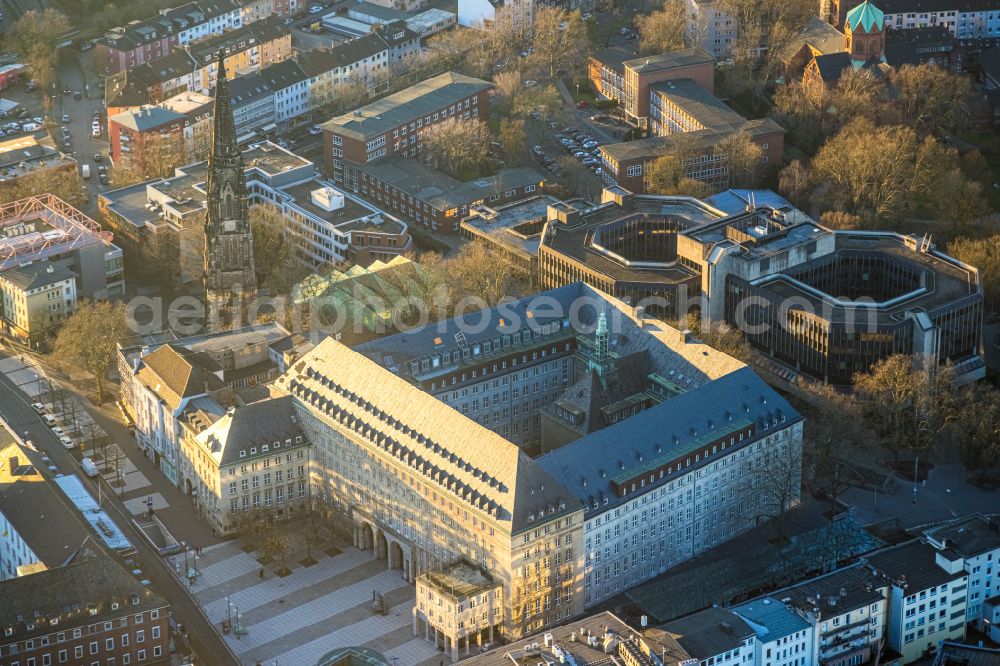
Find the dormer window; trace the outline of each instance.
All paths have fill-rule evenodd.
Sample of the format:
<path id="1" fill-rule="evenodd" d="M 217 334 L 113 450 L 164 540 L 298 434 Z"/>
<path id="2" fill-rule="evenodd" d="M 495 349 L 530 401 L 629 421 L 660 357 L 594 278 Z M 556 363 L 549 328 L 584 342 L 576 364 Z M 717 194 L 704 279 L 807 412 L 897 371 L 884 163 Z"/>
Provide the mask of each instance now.
<path id="1" fill-rule="evenodd" d="M 302 442 L 302 436 L 296 436 L 295 439 L 295 443 L 297 443 L 297 444 Z"/>
<path id="2" fill-rule="evenodd" d="M 246 457 L 246 452 L 245 450 L 241 450 L 239 453 L 239 457 L 243 458 Z"/>
<path id="3" fill-rule="evenodd" d="M 261 446 L 261 451 L 264 452 L 268 452 L 269 448 L 269 445 L 265 445 L 267 444 Z"/>
<path id="4" fill-rule="evenodd" d="M 253 455 L 257 453 L 257 448 L 255 447 L 251 447 L 250 452 L 251 455 Z"/>

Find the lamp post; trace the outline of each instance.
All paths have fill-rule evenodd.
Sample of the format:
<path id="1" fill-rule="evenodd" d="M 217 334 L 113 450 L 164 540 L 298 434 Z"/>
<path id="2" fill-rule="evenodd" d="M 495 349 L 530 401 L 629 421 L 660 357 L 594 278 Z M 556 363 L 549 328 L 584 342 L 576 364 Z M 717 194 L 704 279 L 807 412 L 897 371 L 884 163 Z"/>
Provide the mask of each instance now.
<path id="1" fill-rule="evenodd" d="M 918 489 L 917 484 L 918 476 L 918 472 L 919 456 L 917 455 L 915 456 L 914 467 L 913 492 L 913 504 L 917 504 L 917 495 Z"/>

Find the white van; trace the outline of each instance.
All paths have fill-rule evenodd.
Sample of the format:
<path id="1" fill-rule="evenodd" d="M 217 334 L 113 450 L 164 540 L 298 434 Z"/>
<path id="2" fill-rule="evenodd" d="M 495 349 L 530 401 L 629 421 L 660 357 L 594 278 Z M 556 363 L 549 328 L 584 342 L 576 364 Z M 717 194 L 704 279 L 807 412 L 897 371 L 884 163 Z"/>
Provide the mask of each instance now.
<path id="1" fill-rule="evenodd" d="M 83 164 L 81 170 L 81 174 L 84 179 L 89 179 L 91 176 L 91 170 L 89 164 Z"/>
<path id="2" fill-rule="evenodd" d="M 87 476 L 92 478 L 98 476 L 98 470 L 96 466 L 92 460 L 88 457 L 84 457 L 81 461 L 81 466 L 84 472 Z"/>

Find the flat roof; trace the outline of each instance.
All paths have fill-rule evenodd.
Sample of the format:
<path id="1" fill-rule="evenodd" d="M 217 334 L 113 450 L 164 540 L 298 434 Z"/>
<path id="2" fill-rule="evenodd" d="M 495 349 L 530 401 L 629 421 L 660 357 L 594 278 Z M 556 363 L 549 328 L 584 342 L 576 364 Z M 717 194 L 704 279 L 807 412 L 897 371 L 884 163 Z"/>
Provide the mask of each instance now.
<path id="1" fill-rule="evenodd" d="M 294 197 L 296 205 L 317 218 L 329 222 L 341 231 L 355 230 L 391 234 L 398 234 L 404 232 L 407 226 L 397 219 L 374 208 L 335 188 L 337 192 L 344 195 L 344 207 L 332 211 L 328 211 L 312 202 L 312 192 L 324 187 L 331 187 L 328 183 L 314 179 L 281 188 L 281 191 Z M 374 218 L 381 221 L 377 224 Z"/>
<path id="2" fill-rule="evenodd" d="M 604 636 L 609 633 L 620 642 L 637 646 L 639 641 L 644 642 L 648 650 L 659 657 L 666 666 L 676 666 L 691 659 L 690 655 L 671 637 L 658 630 L 648 630 L 642 634 L 630 627 L 615 615 L 608 611 L 574 620 L 569 623 L 548 628 L 537 634 L 465 659 L 458 662 L 461 666 L 536 666 L 540 663 L 551 663 L 552 655 L 551 647 L 546 647 L 546 640 L 551 640 L 552 644 L 571 657 L 565 662 L 585 666 L 613 663 L 611 656 L 604 651 Z M 634 663 L 644 666 L 651 666 L 654 662 L 640 650 L 628 650 Z M 591 636 L 597 639 L 592 646 L 588 640 Z"/>
<path id="3" fill-rule="evenodd" d="M 889 303 L 880 304 L 874 311 L 878 322 L 897 322 L 901 313 L 919 308 L 931 313 L 939 308 L 950 306 L 960 299 L 980 294 L 978 274 L 975 270 L 944 254 L 933 250 L 925 252 L 917 250 L 919 239 L 911 238 L 892 232 L 863 232 L 835 231 L 836 249 L 833 254 L 820 257 L 815 261 L 835 261 L 838 254 L 846 252 L 881 253 L 910 265 L 922 273 L 920 288 Z M 832 303 L 836 295 L 830 295 L 796 279 L 795 275 L 801 266 L 755 280 L 753 284 L 767 289 L 780 298 L 788 299 L 792 298 L 803 299 L 814 307 L 814 312 L 824 312 L 823 303 Z M 836 322 L 845 317 L 847 306 L 834 308 L 831 315 Z M 849 306 L 852 301 L 844 301 Z"/>
<path id="4" fill-rule="evenodd" d="M 501 586 L 489 574 L 464 559 L 447 566 L 439 571 L 431 571 L 424 574 L 419 578 L 425 583 L 451 598 L 461 599 Z"/>
<path id="5" fill-rule="evenodd" d="M 740 117 L 741 121 L 706 129 L 663 136 L 648 137 L 634 141 L 607 144 L 600 147 L 602 153 L 619 162 L 650 159 L 668 153 L 673 143 L 678 140 L 694 140 L 694 147 L 710 147 L 734 132 L 746 132 L 752 137 L 779 133 L 784 134 L 785 130 L 771 118 L 745 120 Z"/>
<path id="6" fill-rule="evenodd" d="M 613 204 L 604 204 L 583 215 L 580 224 L 566 226 L 550 222 L 550 228 L 555 231 L 542 241 L 543 246 L 615 281 L 669 284 L 676 284 L 695 277 L 699 274 L 675 259 L 665 260 L 660 267 L 630 267 L 601 252 L 594 251 L 590 244 L 595 231 L 600 226 L 637 216 L 676 217 L 682 225 L 696 227 L 721 219 L 722 213 L 691 197 L 668 197 L 650 195 L 631 197 L 623 208 Z"/>
<path id="7" fill-rule="evenodd" d="M 542 235 L 542 229 L 517 229 L 519 225 L 548 221 L 548 206 L 567 206 L 580 212 L 593 206 L 580 199 L 563 201 L 549 195 L 539 195 L 494 208 L 484 205 L 470 209 L 470 213 L 461 223 L 462 227 L 476 231 L 481 235 L 488 236 L 508 247 L 519 251 L 532 257 L 537 257 Z"/>
<path id="8" fill-rule="evenodd" d="M 953 575 L 937 564 L 937 552 L 931 545 L 920 540 L 913 540 L 905 543 L 878 551 L 867 558 L 867 565 L 895 580 L 904 587 L 904 596 L 909 596 L 930 588 L 946 584 L 967 576 L 968 572 L 962 569 Z"/>

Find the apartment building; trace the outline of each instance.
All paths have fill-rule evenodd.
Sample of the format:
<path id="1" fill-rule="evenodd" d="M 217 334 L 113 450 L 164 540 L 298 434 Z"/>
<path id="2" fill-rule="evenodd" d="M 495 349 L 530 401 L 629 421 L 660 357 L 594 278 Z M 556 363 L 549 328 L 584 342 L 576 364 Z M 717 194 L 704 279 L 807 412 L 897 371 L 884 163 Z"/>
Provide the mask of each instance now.
<path id="1" fill-rule="evenodd" d="M 713 666 L 738 666 L 752 660 L 754 656 L 755 631 L 737 615 L 725 609 L 711 607 L 662 625 L 661 630 L 678 642 L 681 648 L 700 664 L 713 664 Z"/>
<path id="2" fill-rule="evenodd" d="M 72 314 L 76 305 L 76 275 L 61 264 L 42 260 L 16 266 L 0 273 L 0 321 L 5 333 L 33 347 L 37 346 L 55 333 L 64 320 Z"/>
<path id="3" fill-rule="evenodd" d="M 108 118 L 109 155 L 116 165 L 126 165 L 142 172 L 146 168 L 147 148 L 153 159 L 163 159 L 163 150 L 179 150 L 186 156 L 206 155 L 213 100 L 209 96 L 195 92 L 184 92 L 156 105 L 146 105 L 135 110 L 119 113 Z"/>
<path id="4" fill-rule="evenodd" d="M 1000 584 L 995 575 L 1000 559 L 1000 528 L 996 520 L 981 514 L 975 514 L 923 531 L 927 542 L 938 551 L 940 556 L 949 562 L 960 565 L 968 574 L 967 623 L 974 624 L 981 631 L 987 631 L 994 622 L 988 614 L 988 601 L 1000 594 Z"/>
<path id="5" fill-rule="evenodd" d="M 152 460 L 171 483 L 180 486 L 183 480 L 179 473 L 181 459 L 179 454 L 183 428 L 181 422 L 191 402 L 198 398 L 219 394 L 228 395 L 235 390 L 268 382 L 278 374 L 278 359 L 270 351 L 271 345 L 289 338 L 289 333 L 276 323 L 246 327 L 221 333 L 119 349 L 118 367 L 121 379 L 121 403 L 135 424 L 136 443 L 147 457 Z"/>
<path id="6" fill-rule="evenodd" d="M 245 527 L 242 522 L 248 518 L 256 520 L 264 513 L 279 519 L 292 517 L 309 505 L 309 485 L 307 476 L 310 443 L 299 426 L 289 398 L 267 399 L 247 404 L 233 404 L 221 395 L 197 397 L 188 402 L 180 416 L 181 432 L 179 439 L 179 486 L 194 499 L 196 512 L 221 535 L 233 534 Z"/>
<path id="7" fill-rule="evenodd" d="M 770 598 L 786 605 L 812 624 L 815 634 L 815 659 L 819 663 L 831 666 L 849 666 L 874 662 L 883 651 L 887 638 L 887 625 L 890 614 L 888 584 L 881 576 L 874 574 L 860 562 L 802 582 L 770 594 Z"/>
<path id="8" fill-rule="evenodd" d="M 68 563 L 9 580 L 0 581 L 0 616 L 3 626 L 3 635 L 0 639 L 0 666 L 59 664 L 120 664 L 126 666 L 170 663 L 170 605 L 142 583 L 119 563 L 95 547 L 75 556 Z"/>
<path id="9" fill-rule="evenodd" d="M 716 60 L 730 59 L 737 40 L 739 27 L 736 18 L 725 12 L 719 0 L 686 0 L 686 7 L 689 11 L 688 33 L 691 39 L 697 43 Z"/>
<path id="10" fill-rule="evenodd" d="M 885 27 L 899 30 L 936 26 L 946 27 L 954 38 L 963 46 L 996 44 L 1000 36 L 1000 4 L 995 0 L 975 0 L 971 2 L 957 2 L 953 0 L 934 0 L 918 2 L 914 0 L 879 0 L 878 5 L 884 13 Z M 842 3 L 841 11 L 844 15 L 859 2 Z"/>
<path id="11" fill-rule="evenodd" d="M 233 80 L 239 75 L 260 71 L 264 68 L 292 57 L 291 32 L 276 15 L 262 20 L 188 44 L 184 48 L 195 64 L 193 76 L 193 89 L 206 93 L 211 91 L 217 78 L 218 58 L 219 50 L 225 53 L 225 68 L 228 76 Z"/>
<path id="12" fill-rule="evenodd" d="M 888 645 L 901 654 L 903 663 L 908 663 L 934 652 L 941 641 L 962 641 L 965 637 L 969 576 L 959 561 L 952 560 L 929 544 L 920 540 L 914 540 L 900 545 L 881 550 L 867 558 L 866 566 L 874 572 L 885 576 L 888 587 L 888 616 L 886 624 L 886 640 Z"/>
<path id="13" fill-rule="evenodd" d="M 436 76 L 344 115 L 332 119 L 323 124 L 324 152 L 328 174 L 338 183 L 345 182 L 345 163 L 363 165 L 388 157 L 416 157 L 421 146 L 420 137 L 425 128 L 456 118 L 489 118 L 489 102 L 488 91 L 493 87 L 491 83 L 452 72 Z"/>
<path id="14" fill-rule="evenodd" d="M 820 661 L 815 652 L 815 625 L 792 607 L 773 597 L 765 597 L 728 608 L 732 613 L 740 617 L 756 634 L 753 663 L 770 666 L 808 666 Z"/>
<path id="15" fill-rule="evenodd" d="M 155 17 L 142 21 L 134 21 L 125 26 L 112 29 L 98 45 L 98 62 L 103 64 L 105 75 L 116 74 L 168 55 L 173 48 L 221 32 L 242 27 L 242 7 L 234 0 L 198 0 L 175 8 L 163 10 Z"/>

